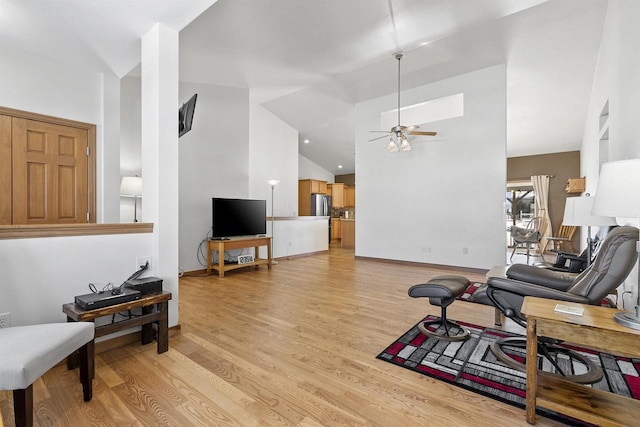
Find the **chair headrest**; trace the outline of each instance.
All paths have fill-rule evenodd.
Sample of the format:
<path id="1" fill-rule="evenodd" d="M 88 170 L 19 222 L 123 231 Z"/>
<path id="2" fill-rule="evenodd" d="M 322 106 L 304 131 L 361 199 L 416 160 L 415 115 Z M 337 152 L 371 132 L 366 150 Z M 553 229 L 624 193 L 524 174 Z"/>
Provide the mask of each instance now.
<path id="1" fill-rule="evenodd" d="M 594 262 L 577 277 L 567 292 L 583 296 L 589 299 L 590 303 L 595 304 L 623 283 L 631 271 L 637 259 L 636 243 L 639 237 L 638 228 L 629 226 L 620 226 L 610 231 L 602 242 Z"/>

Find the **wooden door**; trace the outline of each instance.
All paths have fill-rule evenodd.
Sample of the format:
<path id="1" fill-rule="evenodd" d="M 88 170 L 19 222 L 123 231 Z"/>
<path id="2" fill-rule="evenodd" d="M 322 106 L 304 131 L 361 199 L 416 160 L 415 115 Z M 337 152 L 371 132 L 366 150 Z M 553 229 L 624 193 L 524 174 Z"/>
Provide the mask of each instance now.
<path id="1" fill-rule="evenodd" d="M 88 133 L 86 129 L 13 117 L 12 122 L 13 144 L 12 162 L 13 166 L 13 224 L 21 224 L 86 223 L 88 210 Z"/>
<path id="2" fill-rule="evenodd" d="M 12 174 L 12 158 L 11 154 L 12 150 L 11 133 L 11 117 L 6 115 L 0 115 L 0 225 L 10 225 L 12 222 L 12 200 L 11 196 Z"/>

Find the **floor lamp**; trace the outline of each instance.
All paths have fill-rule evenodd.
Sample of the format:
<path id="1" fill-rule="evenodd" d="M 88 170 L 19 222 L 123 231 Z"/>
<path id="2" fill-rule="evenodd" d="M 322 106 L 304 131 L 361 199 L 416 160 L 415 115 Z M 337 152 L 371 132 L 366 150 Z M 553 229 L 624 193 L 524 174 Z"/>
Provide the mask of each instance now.
<path id="1" fill-rule="evenodd" d="M 120 195 L 124 197 L 132 197 L 134 200 L 134 218 L 133 222 L 138 222 L 137 215 L 137 200 L 142 194 L 142 178 L 137 176 L 125 176 L 127 177 L 122 177 L 120 191 Z"/>
<path id="2" fill-rule="evenodd" d="M 273 258 L 275 258 L 274 253 L 273 247 L 274 235 L 274 188 L 278 185 L 280 181 L 272 179 L 267 181 L 271 188 L 271 253 L 272 259 L 271 264 L 278 264 Z"/>
<path id="3" fill-rule="evenodd" d="M 594 201 L 592 213 L 597 215 L 614 216 L 620 218 L 640 218 L 640 159 L 633 159 L 604 163 L 601 167 L 599 180 L 596 195 Z M 637 265 L 638 273 L 638 293 L 635 311 L 620 311 L 613 316 L 617 322 L 632 329 L 640 330 L 640 242 L 636 242 L 636 248 L 638 252 L 639 265 Z"/>
<path id="4" fill-rule="evenodd" d="M 611 216 L 600 216 L 592 214 L 592 209 L 595 197 L 583 196 L 579 197 L 570 197 L 566 199 L 563 221 L 563 225 L 576 226 L 586 226 L 588 231 L 587 238 L 587 266 L 591 264 L 592 258 L 593 241 L 591 235 L 591 226 L 609 226 L 616 225 L 616 219 Z"/>

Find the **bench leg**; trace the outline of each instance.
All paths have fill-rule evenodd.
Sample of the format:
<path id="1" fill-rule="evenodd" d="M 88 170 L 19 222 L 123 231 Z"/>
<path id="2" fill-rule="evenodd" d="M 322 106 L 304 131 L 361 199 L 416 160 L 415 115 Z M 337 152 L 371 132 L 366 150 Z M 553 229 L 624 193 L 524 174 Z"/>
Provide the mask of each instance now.
<path id="1" fill-rule="evenodd" d="M 31 383 L 26 389 L 13 390 L 14 408 L 14 414 L 16 427 L 29 427 L 33 426 L 33 386 Z"/>
<path id="2" fill-rule="evenodd" d="M 157 341 L 157 353 L 159 354 L 168 351 L 168 301 L 163 301 L 165 302 L 158 303 L 160 315 L 160 318 L 158 322 Z"/>
<path id="3" fill-rule="evenodd" d="M 151 343 L 153 340 L 153 322 L 142 325 L 142 343 L 143 345 Z M 154 309 L 155 305 L 153 304 L 151 305 L 142 307 L 142 315 L 147 315 L 152 313 Z"/>

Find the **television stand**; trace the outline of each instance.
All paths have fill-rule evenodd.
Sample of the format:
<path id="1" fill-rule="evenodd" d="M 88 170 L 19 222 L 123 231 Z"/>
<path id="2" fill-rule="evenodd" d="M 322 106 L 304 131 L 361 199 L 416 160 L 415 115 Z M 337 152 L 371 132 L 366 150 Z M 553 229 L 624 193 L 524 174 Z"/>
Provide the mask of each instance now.
<path id="1" fill-rule="evenodd" d="M 226 240 L 207 240 L 207 274 L 210 274 L 212 270 L 217 270 L 219 277 L 224 277 L 225 271 L 252 266 L 258 267 L 261 265 L 267 265 L 268 269 L 271 269 L 272 262 L 271 245 L 271 237 L 251 237 L 247 238 L 234 238 Z M 225 250 L 251 248 L 252 246 L 255 250 L 254 261 L 250 263 L 238 264 L 239 263 L 227 264 L 224 263 L 224 254 Z M 267 259 L 259 258 L 259 246 L 267 246 Z M 218 264 L 213 264 L 211 253 L 214 250 L 218 251 Z"/>

